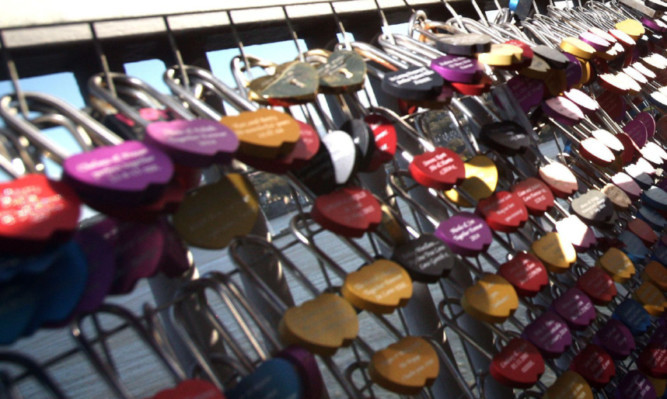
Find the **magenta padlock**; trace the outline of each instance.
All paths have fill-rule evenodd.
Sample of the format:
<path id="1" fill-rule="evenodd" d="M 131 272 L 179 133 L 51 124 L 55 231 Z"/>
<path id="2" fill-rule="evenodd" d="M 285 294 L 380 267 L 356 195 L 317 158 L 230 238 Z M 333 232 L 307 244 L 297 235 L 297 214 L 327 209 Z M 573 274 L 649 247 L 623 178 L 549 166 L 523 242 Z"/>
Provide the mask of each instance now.
<path id="1" fill-rule="evenodd" d="M 577 288 L 571 288 L 554 300 L 551 307 L 560 316 L 567 322 L 570 327 L 576 330 L 582 330 L 589 326 L 596 316 L 596 311 L 592 302 L 584 292 Z"/>
<path id="2" fill-rule="evenodd" d="M 572 336 L 567 324 L 559 315 L 552 311 L 546 311 L 531 323 L 525 327 L 522 337 L 528 340 L 540 350 L 545 357 L 558 357 L 572 344 Z"/>
<path id="3" fill-rule="evenodd" d="M 463 256 L 475 256 L 481 252 L 486 251 L 492 242 L 492 231 L 483 219 L 471 213 L 464 212 L 453 216 L 439 224 L 434 234 L 446 244 L 454 252 Z"/>
<path id="4" fill-rule="evenodd" d="M 461 56 L 445 55 L 431 61 L 430 67 L 446 80 L 451 82 L 466 83 L 471 83 L 477 80 L 481 77 L 482 67 L 476 58 L 465 57 Z"/>
<path id="5" fill-rule="evenodd" d="M 117 145 L 97 148 L 91 151 L 70 156 L 63 162 L 63 179 L 84 199 L 89 199 L 95 202 L 109 203 L 120 205 L 138 205 L 147 204 L 157 200 L 164 192 L 174 173 L 174 166 L 169 157 L 162 151 L 150 145 L 137 141 L 127 141 Z"/>

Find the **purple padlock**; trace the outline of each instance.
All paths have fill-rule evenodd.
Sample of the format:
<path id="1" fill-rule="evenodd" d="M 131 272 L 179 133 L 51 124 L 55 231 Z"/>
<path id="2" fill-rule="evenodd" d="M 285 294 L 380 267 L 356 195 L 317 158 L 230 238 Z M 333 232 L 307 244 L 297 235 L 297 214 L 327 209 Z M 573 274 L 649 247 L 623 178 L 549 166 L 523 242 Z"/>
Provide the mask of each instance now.
<path id="1" fill-rule="evenodd" d="M 528 340 L 540 350 L 545 357 L 556 357 L 563 353 L 572 343 L 572 336 L 567 324 L 559 315 L 552 311 L 545 311 L 542 315 L 526 326 L 521 336 Z"/>
<path id="2" fill-rule="evenodd" d="M 657 126 L 656 120 L 650 113 L 646 112 L 641 112 L 635 116 L 633 120 L 639 120 L 643 124 L 646 129 L 647 134 L 647 138 L 650 139 L 654 136 Z"/>
<path id="3" fill-rule="evenodd" d="M 627 326 L 618 320 L 611 319 L 594 335 L 593 343 L 602 347 L 615 359 L 621 360 L 630 355 L 635 348 L 635 341 L 631 331 L 627 327 Z"/>
<path id="4" fill-rule="evenodd" d="M 463 256 L 475 256 L 480 253 L 487 250 L 492 241 L 492 232 L 485 220 L 471 213 L 465 212 L 453 216 L 439 224 L 434 235 L 443 241 L 453 252 Z"/>
<path id="5" fill-rule="evenodd" d="M 214 164 L 228 164 L 239 146 L 239 140 L 231 129 L 216 121 L 200 119 L 196 120 L 180 120 L 155 122 L 148 125 L 144 141 L 159 148 L 169 155 L 175 163 L 192 167 L 206 167 Z"/>
<path id="6" fill-rule="evenodd" d="M 571 288 L 558 298 L 553 301 L 552 306 L 553 310 L 567 322 L 570 327 L 576 330 L 582 330 L 589 326 L 596 316 L 596 311 L 594 305 L 588 296 L 577 287 Z"/>
<path id="7" fill-rule="evenodd" d="M 565 71 L 566 75 L 567 86 L 570 88 L 580 83 L 582 79 L 583 74 L 583 70 L 579 59 L 572 55 L 568 53 L 563 53 L 568 59 L 570 61 L 566 67 Z"/>
<path id="8" fill-rule="evenodd" d="M 516 76 L 507 81 L 507 86 L 514 96 L 525 113 L 527 112 L 537 105 L 539 105 L 543 98 L 545 89 L 544 84 L 540 81 L 520 76 Z"/>
<path id="9" fill-rule="evenodd" d="M 563 93 L 565 97 L 580 107 L 581 111 L 588 115 L 598 111 L 600 107 L 598 102 L 585 93 L 577 89 L 571 89 Z"/>
<path id="10" fill-rule="evenodd" d="M 614 399 L 657 399 L 657 394 L 655 388 L 650 380 L 638 370 L 634 370 L 627 373 L 621 380 L 618 385 Z"/>
<path id="11" fill-rule="evenodd" d="M 165 153 L 154 147 L 138 141 L 128 141 L 114 146 L 101 147 L 88 152 L 72 155 L 63 162 L 63 180 L 72 186 L 83 199 L 90 199 L 98 202 L 123 205 L 138 205 L 151 203 L 156 200 L 162 195 L 174 172 L 173 163 Z"/>
<path id="12" fill-rule="evenodd" d="M 629 135 L 638 147 L 643 147 L 646 143 L 648 138 L 648 134 L 647 129 L 644 124 L 640 120 L 634 119 L 629 122 L 623 127 L 623 131 Z"/>
<path id="13" fill-rule="evenodd" d="M 476 58 L 463 57 L 463 56 L 446 55 L 432 60 L 430 67 L 446 80 L 451 82 L 466 83 L 472 83 L 480 78 L 482 67 Z"/>

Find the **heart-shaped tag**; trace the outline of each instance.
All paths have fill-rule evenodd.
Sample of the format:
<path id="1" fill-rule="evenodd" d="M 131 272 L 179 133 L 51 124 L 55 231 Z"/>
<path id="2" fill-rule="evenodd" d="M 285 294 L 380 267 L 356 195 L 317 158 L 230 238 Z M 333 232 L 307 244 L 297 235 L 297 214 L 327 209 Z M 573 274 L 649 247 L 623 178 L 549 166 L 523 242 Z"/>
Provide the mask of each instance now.
<path id="1" fill-rule="evenodd" d="M 618 210 L 626 210 L 632 205 L 632 201 L 628 195 L 622 190 L 617 186 L 611 183 L 609 183 L 603 187 L 601 191 L 605 194 Z"/>
<path id="2" fill-rule="evenodd" d="M 643 147 L 647 140 L 648 136 L 647 130 L 643 123 L 638 120 L 634 119 L 629 122 L 623 127 L 623 131 L 628 134 L 638 147 Z"/>
<path id="3" fill-rule="evenodd" d="M 509 317 L 511 317 L 518 307 L 518 297 L 516 292 L 511 284 L 501 276 L 493 274 L 486 274 L 472 285 L 466 288 L 464 294 L 461 299 L 461 304 L 465 311 L 472 316 L 480 320 L 490 323 L 502 323 Z"/>
<path id="4" fill-rule="evenodd" d="M 593 344 L 589 344 L 572 360 L 571 369 L 575 371 L 585 378 L 590 385 L 594 387 L 602 388 L 616 375 L 616 371 L 614 362 L 610 355 L 601 347 Z"/>
<path id="5" fill-rule="evenodd" d="M 358 91 L 362 87 L 365 80 L 366 72 L 366 64 L 362 56 L 353 51 L 345 50 L 335 50 L 328 58 L 326 63 L 317 68 L 317 72 L 319 76 L 319 90 L 324 93 L 335 94 Z"/>
<path id="6" fill-rule="evenodd" d="M 351 178 L 359 165 L 357 164 L 360 157 L 359 151 L 352 137 L 347 133 L 339 130 L 335 130 L 324 136 L 321 141 L 328 151 L 330 155 L 334 171 L 335 182 L 340 185 L 347 183 Z"/>
<path id="7" fill-rule="evenodd" d="M 73 241 L 69 241 L 60 252 L 52 266 L 36 277 L 34 288 L 39 296 L 37 308 L 32 319 L 24 331 L 24 335 L 30 335 L 37 329 L 45 323 L 61 323 L 70 316 L 77 305 L 86 287 L 88 268 L 86 258 L 80 246 Z"/>
<path id="8" fill-rule="evenodd" d="M 618 237 L 619 240 L 623 242 L 624 246 L 622 249 L 634 262 L 643 262 L 649 254 L 649 250 L 642 242 L 637 236 L 625 229 Z"/>
<path id="9" fill-rule="evenodd" d="M 204 399 L 202 398 L 211 399 L 225 399 L 225 396 L 219 391 L 215 385 L 207 381 L 195 379 L 191 379 L 189 380 L 183 381 L 173 388 L 162 391 L 151 398 L 154 399 Z"/>
<path id="10" fill-rule="evenodd" d="M 654 343 L 649 343 L 646 348 L 642 351 L 637 360 L 637 364 L 640 371 L 654 378 L 667 379 L 667 345 L 664 341 L 662 344 Z"/>
<path id="11" fill-rule="evenodd" d="M 243 154 L 254 157 L 273 159 L 282 156 L 287 156 L 294 148 L 300 137 L 300 126 L 293 118 L 286 114 L 271 109 L 262 109 L 255 111 L 243 112 L 235 116 L 226 116 L 221 119 L 220 123 L 231 128 L 240 142 L 238 151 Z"/>
<path id="12" fill-rule="evenodd" d="M 573 212 L 585 222 L 599 226 L 606 224 L 613 218 L 615 214 L 612 202 L 605 194 L 597 190 L 589 190 L 589 191 L 571 201 L 570 205 Z"/>
<path id="13" fill-rule="evenodd" d="M 590 298 L 582 291 L 575 287 L 570 289 L 553 301 L 552 306 L 555 311 L 565 320 L 572 329 L 581 330 L 587 327 L 596 317 L 596 310 Z"/>
<path id="14" fill-rule="evenodd" d="M 622 251 L 617 248 L 609 248 L 595 263 L 599 266 L 615 281 L 622 284 L 629 280 L 635 274 L 636 270 L 632 260 Z"/>
<path id="15" fill-rule="evenodd" d="M 315 357 L 305 349 L 298 346 L 290 346 L 279 352 L 276 356 L 290 361 L 300 374 L 303 391 L 302 399 L 321 399 L 324 388 L 324 383 Z"/>
<path id="16" fill-rule="evenodd" d="M 567 370 L 557 378 L 557 380 L 550 386 L 542 397 L 542 399 L 570 399 L 574 398 L 579 399 L 593 399 L 594 397 L 590 386 L 582 376 L 576 372 L 571 370 Z"/>
<path id="17" fill-rule="evenodd" d="M 568 58 L 560 51 L 554 48 L 544 45 L 540 45 L 532 47 L 534 54 L 540 57 L 546 61 L 552 68 L 559 69 L 565 69 L 569 63 Z"/>
<path id="18" fill-rule="evenodd" d="M 598 102 L 585 93 L 577 89 L 571 89 L 563 93 L 565 97 L 577 105 L 584 113 L 589 114 L 593 113 L 600 108 Z"/>
<path id="19" fill-rule="evenodd" d="M 547 357 L 551 358 L 559 356 L 569 347 L 572 342 L 572 336 L 566 322 L 559 316 L 555 312 L 548 310 L 541 315 L 536 319 L 525 327 L 522 336 L 534 345 Z"/>
<path id="20" fill-rule="evenodd" d="M 9 282 L 5 282 L 0 285 L 0 344 L 7 345 L 14 343 L 28 326 L 33 318 L 39 302 L 39 294 L 38 290 L 34 289 L 35 283 L 33 278 L 19 277 Z"/>
<path id="21" fill-rule="evenodd" d="M 560 48 L 565 52 L 573 55 L 579 58 L 584 60 L 588 60 L 592 58 L 596 51 L 592 46 L 581 40 L 577 38 L 573 37 L 566 37 L 561 40 L 560 44 Z"/>
<path id="22" fill-rule="evenodd" d="M 30 174 L 0 185 L 2 196 L 0 203 L 0 249 L 4 252 L 15 253 L 41 251 L 48 242 L 57 241 L 62 242 L 72 235 L 76 229 L 80 213 L 80 201 L 74 192 L 67 184 L 47 179 L 44 175 Z"/>
<path id="23" fill-rule="evenodd" d="M 483 69 L 477 59 L 468 57 L 451 55 L 446 55 L 441 57 L 436 58 L 431 61 L 430 67 L 446 80 L 452 82 L 471 83 L 478 79 Z"/>
<path id="24" fill-rule="evenodd" d="M 570 242 L 576 251 L 584 252 L 597 244 L 597 239 L 592 229 L 575 215 L 571 215 L 556 222 L 556 229 L 563 239 Z"/>
<path id="25" fill-rule="evenodd" d="M 287 360 L 279 358 L 273 358 L 264 362 L 252 373 L 242 378 L 233 388 L 226 390 L 225 395 L 226 399 L 266 398 L 270 397 L 281 398 L 300 398 L 302 394 L 303 390 L 302 384 L 300 376 L 294 366 Z"/>
<path id="26" fill-rule="evenodd" d="M 654 142 L 648 142 L 645 146 L 640 149 L 641 160 L 645 161 L 652 167 L 661 167 L 665 162 L 667 158 L 667 152 L 657 144 Z"/>
<path id="27" fill-rule="evenodd" d="M 405 395 L 417 395 L 424 387 L 432 385 L 439 373 L 439 362 L 437 354 L 430 343 L 421 338 L 408 336 L 382 350 L 378 351 L 372 356 L 369 366 L 369 374 L 372 380 L 379 385 L 393 392 Z"/>
<path id="28" fill-rule="evenodd" d="M 622 96 L 615 94 L 610 91 L 603 91 L 596 99 L 600 105 L 601 108 L 604 109 L 611 118 L 618 123 L 620 123 L 624 117 L 625 112 L 626 108 L 626 103 Z"/>
<path id="29" fill-rule="evenodd" d="M 638 209 L 637 217 L 643 220 L 649 224 L 654 230 L 661 231 L 667 226 L 667 221 L 662 215 L 649 207 L 643 206 Z"/>
<path id="30" fill-rule="evenodd" d="M 478 155 L 465 162 L 465 180 L 459 186 L 458 190 L 451 189 L 445 192 L 445 196 L 451 201 L 460 206 L 465 207 L 473 207 L 457 190 L 463 191 L 477 201 L 490 196 L 496 189 L 498 182 L 498 170 L 494 162 L 489 158 L 483 155 Z"/>
<path id="31" fill-rule="evenodd" d="M 375 141 L 375 150 L 373 153 L 373 157 L 367 169 L 371 171 L 377 170 L 381 165 L 394 159 L 397 143 L 397 136 L 395 127 L 388 119 L 379 114 L 369 114 L 364 119 L 371 129 L 373 133 Z"/>
<path id="32" fill-rule="evenodd" d="M 228 174 L 215 183 L 201 187 L 188 193 L 180 207 L 173 217 L 173 224 L 180 236 L 189 244 L 203 248 L 218 249 L 226 247 L 234 236 L 249 234 L 259 215 L 259 200 L 250 182 L 243 176 L 239 174 Z"/>
<path id="33" fill-rule="evenodd" d="M 667 192 L 659 187 L 657 186 L 651 186 L 646 190 L 642 193 L 641 198 L 644 203 L 649 206 L 659 211 L 667 211 Z"/>
<path id="34" fill-rule="evenodd" d="M 624 147 L 620 140 L 613 134 L 606 130 L 602 129 L 596 129 L 591 132 L 591 136 L 609 148 L 612 152 L 617 153 L 621 153 L 624 149 Z"/>
<path id="35" fill-rule="evenodd" d="M 658 287 L 663 291 L 667 291 L 667 268 L 660 263 L 656 261 L 650 261 L 645 267 L 642 275 L 642 279 L 650 281 Z"/>
<path id="36" fill-rule="evenodd" d="M 82 198 L 122 205 L 131 205 L 146 204 L 157 200 L 162 194 L 173 175 L 174 169 L 172 162 L 166 154 L 156 148 L 137 141 L 127 141 L 118 145 L 98 148 L 89 152 L 72 155 L 63 162 L 63 180 L 78 192 Z"/>
<path id="37" fill-rule="evenodd" d="M 540 167 L 539 172 L 538 171 L 540 177 L 551 189 L 556 196 L 563 198 L 569 197 L 571 195 L 578 189 L 578 182 L 576 177 L 568 167 L 560 163 L 554 162 Z"/>
<path id="38" fill-rule="evenodd" d="M 444 84 L 444 79 L 433 70 L 422 66 L 414 66 L 407 69 L 385 73 L 384 77 L 381 84 L 382 89 L 388 94 L 401 99 L 406 100 L 420 101 L 424 100 L 433 99 L 439 95 Z"/>
<path id="39" fill-rule="evenodd" d="M 634 370 L 627 373 L 620 381 L 616 391 L 616 398 L 621 399 L 657 399 L 658 397 L 656 390 L 650 380 L 640 372 L 638 370 Z"/>
<path id="40" fill-rule="evenodd" d="M 654 244 L 658 241 L 658 237 L 654 230 L 652 230 L 651 226 L 643 220 L 639 219 L 631 219 L 627 224 L 627 229 L 641 239 L 644 244 L 648 247 L 652 246 Z"/>
<path id="41" fill-rule="evenodd" d="M 613 175 L 611 179 L 612 183 L 625 192 L 633 201 L 639 199 L 642 192 L 642 190 L 636 182 L 627 174 L 623 172 L 620 172 L 614 175 Z"/>
<path id="42" fill-rule="evenodd" d="M 165 152 L 177 163 L 193 167 L 205 167 L 214 163 L 225 164 L 230 162 L 233 155 L 239 146 L 239 141 L 231 129 L 215 121 L 207 120 L 175 120 L 150 123 L 146 129 L 146 141 Z"/>
<path id="43" fill-rule="evenodd" d="M 385 314 L 393 312 L 396 308 L 405 306 L 412 295 L 412 281 L 407 271 L 398 264 L 388 260 L 378 260 L 356 271 L 347 275 L 341 290 L 342 296 L 357 308 L 375 313 Z"/>
<path id="44" fill-rule="evenodd" d="M 465 256 L 475 256 L 481 252 L 487 250 L 492 241 L 492 232 L 484 220 L 471 213 L 464 212 L 453 216 L 446 220 L 440 223 L 435 232 L 435 236 L 444 242 L 455 253 Z"/>
<path id="45" fill-rule="evenodd" d="M 634 336 L 637 336 L 645 333 L 651 324 L 651 317 L 641 304 L 634 300 L 630 299 L 627 299 L 619 304 L 614 311 L 612 315 L 613 318 L 620 321 L 628 327 Z"/>
<path id="46" fill-rule="evenodd" d="M 380 205 L 371 192 L 361 188 L 355 187 L 345 187 L 328 194 L 319 196 L 315 201 L 311 213 L 313 220 L 327 229 L 335 233 L 351 237 L 361 237 L 365 232 L 374 230 L 378 226 L 382 219 L 382 214 Z"/>
<path id="47" fill-rule="evenodd" d="M 634 295 L 635 299 L 642 304 L 648 313 L 654 316 L 661 316 L 667 308 L 667 299 L 661 290 L 649 281 L 645 281 L 635 290 Z"/>
<path id="48" fill-rule="evenodd" d="M 249 83 L 250 95 L 251 100 L 260 102 L 261 104 L 287 106 L 294 104 L 301 104 L 313 101 L 316 95 L 319 84 L 319 79 L 318 74 L 314 67 L 308 63 L 297 61 L 292 61 L 277 66 L 274 74 L 260 77 L 255 79 Z"/>
<path id="49" fill-rule="evenodd" d="M 302 346 L 313 353 L 323 356 L 332 356 L 340 347 L 350 345 L 357 336 L 359 328 L 357 313 L 349 302 L 337 295 L 325 293 L 320 295 L 314 299 L 305 302 L 299 306 L 288 309 L 283 316 L 279 325 L 280 338 L 284 343 Z"/>
<path id="50" fill-rule="evenodd" d="M 640 72 L 633 66 L 629 66 L 624 68 L 623 67 L 623 72 L 639 83 L 640 85 L 644 85 L 648 84 L 648 80 L 646 76 Z"/>
<path id="51" fill-rule="evenodd" d="M 520 338 L 514 338 L 497 354 L 493 358 L 489 370 L 490 374 L 498 381 L 513 388 L 528 388 L 534 385 L 539 379 L 545 369 L 544 360 L 537 348 L 528 341 Z"/>
<path id="52" fill-rule="evenodd" d="M 593 267 L 589 269 L 577 280 L 576 287 L 583 291 L 596 305 L 603 306 L 608 304 L 617 294 L 617 290 L 614 282 L 609 275 L 599 267 Z"/>
<path id="53" fill-rule="evenodd" d="M 595 335 L 593 342 L 594 343 L 604 348 L 613 358 L 621 360 L 630 355 L 635 348 L 635 341 L 632 333 L 625 324 L 618 320 L 610 319 Z"/>
<path id="54" fill-rule="evenodd" d="M 454 256 L 448 247 L 439 239 L 431 234 L 423 234 L 418 238 L 404 243 L 395 247 L 392 259 L 404 267 L 412 278 L 416 281 L 427 283 L 433 283 L 438 281 L 439 279 L 447 276 L 454 266 L 456 261 Z"/>
<path id="55" fill-rule="evenodd" d="M 504 121 L 484 125 L 481 130 L 480 137 L 488 147 L 496 150 L 506 155 L 513 155 L 524 152 L 531 144 L 531 138 L 526 132 L 524 128 L 516 123 L 509 121 Z"/>
<path id="56" fill-rule="evenodd" d="M 498 274 L 506 279 L 515 289 L 518 295 L 522 296 L 532 297 L 538 294 L 549 282 L 546 268 L 536 257 L 528 253 L 520 252 L 509 261 L 501 265 L 498 270 Z"/>
<path id="57" fill-rule="evenodd" d="M 566 125 L 570 126 L 580 121 L 584 118 L 584 114 L 578 106 L 567 98 L 562 96 L 550 98 L 542 102 L 541 108 L 547 115 Z"/>
<path id="58" fill-rule="evenodd" d="M 466 170 L 464 163 L 458 155 L 449 149 L 441 147 L 437 147 L 434 151 L 426 152 L 422 154 L 415 156 L 409 166 L 409 170 L 413 179 L 423 186 L 441 190 L 448 190 L 453 186 L 458 184 L 466 177 Z"/>
<path id="59" fill-rule="evenodd" d="M 554 198 L 552 193 L 548 186 L 545 183 L 538 179 L 531 177 L 517 183 L 513 186 L 511 191 L 521 199 L 529 212 L 533 215 L 540 216 L 554 205 Z"/>
<path id="60" fill-rule="evenodd" d="M 525 206 L 519 197 L 512 193 L 505 191 L 500 191 L 485 199 L 479 201 L 477 208 L 477 212 L 483 215 L 488 225 L 494 230 L 504 232 L 513 232 L 522 226 L 528 219 L 528 212 Z"/>
<path id="61" fill-rule="evenodd" d="M 610 166 L 616 159 L 616 158 L 612 151 L 600 141 L 594 138 L 587 138 L 579 142 L 579 153 L 585 158 L 600 166 Z"/>
<path id="62" fill-rule="evenodd" d="M 522 76 L 516 76 L 507 81 L 507 86 L 517 101 L 524 112 L 529 112 L 534 107 L 540 104 L 544 95 L 544 85 L 538 80 Z"/>
<path id="63" fill-rule="evenodd" d="M 239 153 L 236 155 L 237 159 L 250 166 L 256 169 L 273 173 L 280 174 L 286 173 L 287 171 L 302 168 L 318 153 L 321 142 L 318 133 L 309 125 L 297 120 L 300 130 L 300 137 L 293 149 L 289 154 L 273 159 L 255 157 Z"/>
<path id="64" fill-rule="evenodd" d="M 576 252 L 571 243 L 558 233 L 552 232 L 546 234 L 539 239 L 533 242 L 531 249 L 534 254 L 542 261 L 549 271 L 556 273 L 561 273 L 567 271 L 577 258 Z"/>
<path id="65" fill-rule="evenodd" d="M 435 41 L 436 47 L 439 50 L 447 54 L 466 56 L 473 56 L 477 53 L 486 52 L 490 51 L 492 38 L 484 34 L 472 33 L 466 33 L 464 34 L 453 34 L 439 35 Z"/>

